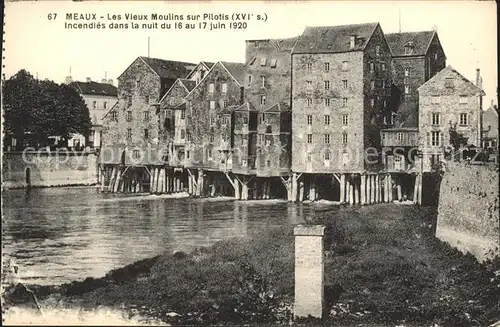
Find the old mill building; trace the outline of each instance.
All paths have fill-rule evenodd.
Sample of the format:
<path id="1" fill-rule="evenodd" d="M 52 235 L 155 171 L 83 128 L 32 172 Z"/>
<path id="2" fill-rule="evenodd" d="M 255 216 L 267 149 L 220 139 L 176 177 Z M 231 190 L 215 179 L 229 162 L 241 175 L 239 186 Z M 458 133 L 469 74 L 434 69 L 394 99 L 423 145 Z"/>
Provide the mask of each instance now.
<path id="1" fill-rule="evenodd" d="M 378 23 L 307 28 L 300 36 L 286 39 L 246 40 L 245 62 L 239 63 L 225 61 L 192 63 L 143 57 L 136 58 L 118 79 L 118 102 L 105 114 L 100 159 L 101 189 L 113 192 L 142 192 L 161 193 L 184 192 L 197 196 L 229 195 L 239 199 L 285 198 L 291 201 L 326 199 L 353 204 L 364 204 L 406 199 L 420 203 L 422 198 L 422 175 L 429 170 L 431 160 L 439 160 L 429 151 L 444 148 L 448 124 L 447 117 L 452 115 L 460 130 L 476 142 L 480 142 L 482 100 L 483 92 L 480 85 L 471 83 L 450 66 L 446 67 L 446 57 L 436 31 L 385 34 Z"/>

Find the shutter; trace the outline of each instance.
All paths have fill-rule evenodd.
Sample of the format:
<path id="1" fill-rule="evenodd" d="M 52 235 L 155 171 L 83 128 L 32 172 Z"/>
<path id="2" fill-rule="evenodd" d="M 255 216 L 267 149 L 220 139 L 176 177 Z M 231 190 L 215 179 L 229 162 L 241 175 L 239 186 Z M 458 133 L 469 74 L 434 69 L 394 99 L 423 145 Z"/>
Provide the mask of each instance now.
<path id="1" fill-rule="evenodd" d="M 443 132 L 439 132 L 440 134 L 440 146 L 444 146 L 444 134 Z"/>
<path id="2" fill-rule="evenodd" d="M 427 146 L 430 146 L 431 142 L 430 143 L 431 140 L 430 139 L 431 137 L 430 132 L 427 132 L 427 139 L 426 137 L 427 141 Z"/>
<path id="3" fill-rule="evenodd" d="M 429 126 L 432 126 L 432 112 L 429 112 L 428 115 L 428 120 Z"/>

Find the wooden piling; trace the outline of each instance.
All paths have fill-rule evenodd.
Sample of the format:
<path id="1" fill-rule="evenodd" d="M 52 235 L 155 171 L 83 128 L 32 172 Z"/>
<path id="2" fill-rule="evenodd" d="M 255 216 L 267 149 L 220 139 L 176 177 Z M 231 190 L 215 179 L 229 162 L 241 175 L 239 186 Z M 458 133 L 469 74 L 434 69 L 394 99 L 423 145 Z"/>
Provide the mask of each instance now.
<path id="1" fill-rule="evenodd" d="M 397 193 L 398 201 L 401 201 L 402 199 L 402 191 L 401 182 L 399 178 L 396 180 L 397 188 Z"/>
<path id="2" fill-rule="evenodd" d="M 339 174 L 341 175 L 340 180 L 340 204 L 345 203 L 345 185 L 346 183 L 345 178 L 345 174 Z"/>
<path id="3" fill-rule="evenodd" d="M 316 199 L 316 176 L 311 176 L 309 186 L 309 200 L 311 201 L 315 201 Z"/>
<path id="4" fill-rule="evenodd" d="M 234 184 L 233 184 L 235 195 L 235 199 L 239 200 L 240 199 L 241 199 L 240 187 L 240 183 L 237 177 L 235 176 L 234 180 Z"/>
<path id="5" fill-rule="evenodd" d="M 293 173 L 291 177 L 291 201 L 294 202 L 296 201 L 297 197 L 297 174 L 295 173 Z"/>
<path id="6" fill-rule="evenodd" d="M 360 204 L 361 200 L 360 201 L 359 183 L 357 183 L 357 179 L 358 178 L 354 179 L 354 184 L 353 182 L 354 188 L 354 200 L 355 204 Z"/>
<path id="7" fill-rule="evenodd" d="M 304 183 L 302 179 L 299 183 L 299 201 L 302 202 L 304 201 Z"/>

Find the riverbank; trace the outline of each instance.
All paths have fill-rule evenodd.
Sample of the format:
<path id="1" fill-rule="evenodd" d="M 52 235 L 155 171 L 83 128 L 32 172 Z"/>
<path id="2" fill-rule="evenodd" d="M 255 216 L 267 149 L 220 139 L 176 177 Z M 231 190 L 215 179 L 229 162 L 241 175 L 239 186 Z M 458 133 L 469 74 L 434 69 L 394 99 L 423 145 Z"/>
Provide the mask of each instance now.
<path id="1" fill-rule="evenodd" d="M 364 207 L 341 207 L 317 213 L 310 223 L 321 223 L 327 226 L 325 271 L 326 295 L 328 314 L 325 323 L 339 325 L 423 325 L 456 326 L 487 325 L 498 320 L 498 304 L 500 300 L 500 260 L 480 264 L 470 255 L 464 255 L 433 238 L 436 218 L 435 209 L 391 204 L 382 204 Z M 189 254 L 181 253 L 159 255 L 110 272 L 105 277 L 53 287 L 33 287 L 44 312 L 60 308 L 81 308 L 88 310 L 107 308 L 125 311 L 130 318 L 147 316 L 170 324 L 249 324 L 256 323 L 287 324 L 291 321 L 293 312 L 293 281 L 294 275 L 293 226 L 272 228 L 252 238 L 241 238 L 218 242 L 210 247 L 198 249 Z"/>

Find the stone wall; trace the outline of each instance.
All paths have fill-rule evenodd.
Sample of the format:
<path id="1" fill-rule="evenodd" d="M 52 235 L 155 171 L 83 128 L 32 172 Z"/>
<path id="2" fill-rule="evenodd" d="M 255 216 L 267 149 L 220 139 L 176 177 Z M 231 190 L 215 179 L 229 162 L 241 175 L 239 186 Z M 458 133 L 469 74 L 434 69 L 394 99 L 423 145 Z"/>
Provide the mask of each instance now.
<path id="1" fill-rule="evenodd" d="M 71 185 L 90 185 L 98 183 L 97 170 L 97 159 L 98 155 L 95 153 L 75 153 L 51 154 L 39 152 L 34 152 L 26 153 L 17 152 L 13 153 L 3 153 L 2 158 L 2 188 L 23 188 L 28 186 L 28 177 L 32 187 L 45 187 Z"/>
<path id="2" fill-rule="evenodd" d="M 489 250 L 495 250 L 499 255 L 500 239 L 499 198 L 499 191 L 498 187 L 499 177 L 498 167 L 486 166 L 467 166 L 456 163 L 448 166 L 442 180 L 440 189 L 436 235 L 441 240 L 446 242 L 464 252 L 470 252 L 479 260 L 485 259 Z"/>

